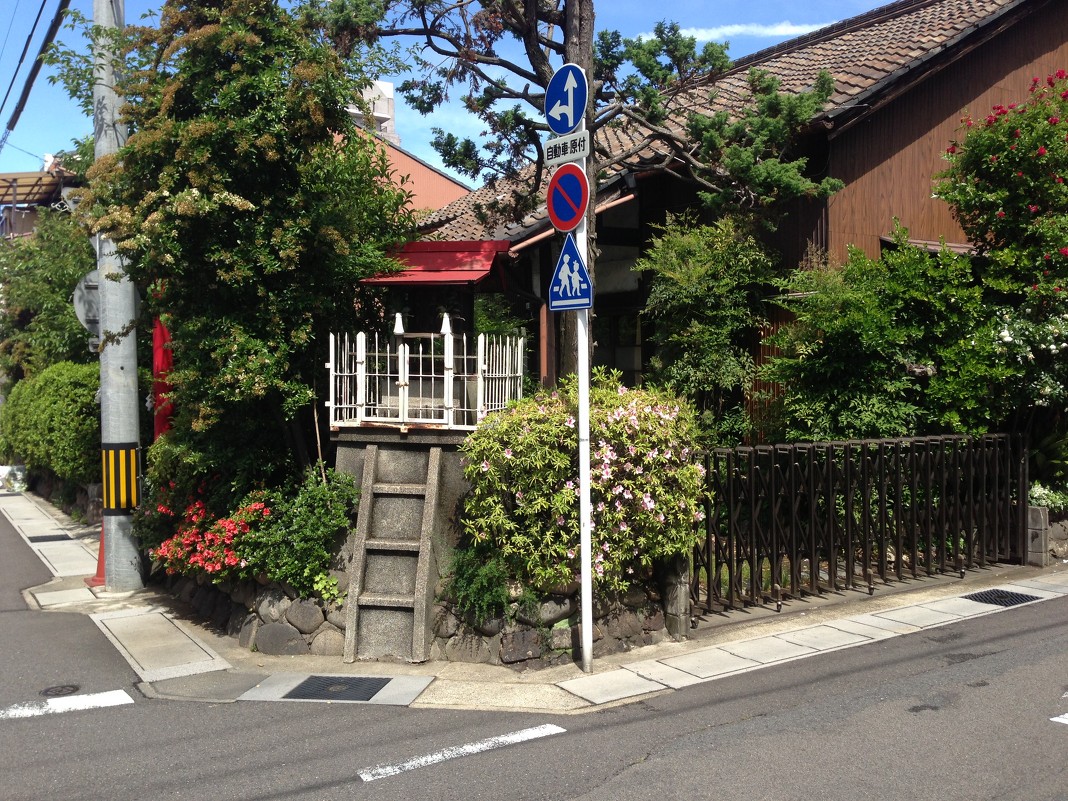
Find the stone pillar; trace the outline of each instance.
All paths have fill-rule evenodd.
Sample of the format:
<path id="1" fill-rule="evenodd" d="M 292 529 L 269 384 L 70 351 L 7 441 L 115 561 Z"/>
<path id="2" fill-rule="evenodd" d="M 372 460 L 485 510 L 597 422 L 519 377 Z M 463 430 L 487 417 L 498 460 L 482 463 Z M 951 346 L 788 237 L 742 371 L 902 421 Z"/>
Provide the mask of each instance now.
<path id="1" fill-rule="evenodd" d="M 1048 508 L 1044 507 L 1028 506 L 1028 551 L 1027 564 L 1033 566 L 1046 567 L 1050 564 Z"/>
<path id="2" fill-rule="evenodd" d="M 667 631 L 677 641 L 685 641 L 688 637 L 691 619 L 690 613 L 691 607 L 689 581 L 690 563 L 687 555 L 677 555 L 666 560 L 660 564 L 663 611 Z"/>

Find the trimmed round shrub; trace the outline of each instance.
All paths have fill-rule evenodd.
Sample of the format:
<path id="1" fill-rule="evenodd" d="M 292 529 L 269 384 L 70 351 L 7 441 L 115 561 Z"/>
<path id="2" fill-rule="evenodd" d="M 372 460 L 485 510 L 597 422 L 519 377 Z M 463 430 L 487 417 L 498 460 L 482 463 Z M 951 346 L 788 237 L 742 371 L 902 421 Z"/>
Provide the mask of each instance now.
<path id="1" fill-rule="evenodd" d="M 8 460 L 21 461 L 31 470 L 49 470 L 62 479 L 81 484 L 99 481 L 101 476 L 100 449 L 100 409 L 97 399 L 99 387 L 99 366 L 95 364 L 76 364 L 60 361 L 34 376 L 18 382 L 0 408 L 0 449 Z"/>
<path id="2" fill-rule="evenodd" d="M 541 392 L 487 418 L 464 442 L 465 475 L 473 488 L 465 500 L 462 522 L 466 540 L 462 557 L 455 560 L 452 593 L 463 608 L 487 612 L 477 599 L 491 593 L 484 571 L 463 570 L 463 565 L 503 565 L 510 579 L 529 591 L 542 592 L 577 581 L 580 569 L 580 541 L 576 380 L 572 377 L 559 392 Z M 594 587 L 601 596 L 621 592 L 649 577 L 654 562 L 677 554 L 689 554 L 698 536 L 697 523 L 703 519 L 704 468 L 693 446 L 697 436 L 693 408 L 674 396 L 651 389 L 629 389 L 619 383 L 619 374 L 595 369 L 590 392 L 592 563 Z"/>

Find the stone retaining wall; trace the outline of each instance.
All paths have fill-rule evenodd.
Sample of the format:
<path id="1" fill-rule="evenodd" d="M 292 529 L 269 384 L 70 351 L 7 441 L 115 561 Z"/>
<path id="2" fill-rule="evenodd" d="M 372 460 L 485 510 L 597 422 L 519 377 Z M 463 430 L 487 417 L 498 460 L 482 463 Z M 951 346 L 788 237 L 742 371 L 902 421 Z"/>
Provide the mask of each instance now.
<path id="1" fill-rule="evenodd" d="M 214 585 L 205 577 L 167 577 L 166 588 L 216 629 L 238 639 L 240 646 L 271 655 L 302 655 L 343 656 L 345 615 L 341 605 L 299 598 L 279 585 L 262 585 L 253 581 Z M 515 606 L 511 615 L 475 625 L 457 616 L 448 602 L 435 605 L 434 638 L 430 659 L 503 665 L 522 670 L 573 662 L 580 643 L 577 594 L 549 596 L 535 609 L 525 611 Z M 635 589 L 624 598 L 594 606 L 594 658 L 671 639 L 657 592 Z"/>

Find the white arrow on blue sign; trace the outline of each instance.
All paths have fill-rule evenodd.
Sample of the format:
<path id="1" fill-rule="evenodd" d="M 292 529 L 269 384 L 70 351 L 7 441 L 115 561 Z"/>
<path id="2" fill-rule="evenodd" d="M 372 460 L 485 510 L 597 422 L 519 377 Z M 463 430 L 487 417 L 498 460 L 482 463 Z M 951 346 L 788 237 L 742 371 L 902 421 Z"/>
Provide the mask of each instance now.
<path id="1" fill-rule="evenodd" d="M 564 65 L 554 73 L 546 90 L 544 108 L 548 125 L 552 132 L 560 136 L 566 135 L 575 129 L 583 119 L 588 99 L 588 85 L 584 71 L 572 62 Z"/>
<path id="2" fill-rule="evenodd" d="M 593 296 L 592 284 L 585 264 L 572 234 L 568 232 L 556 266 L 549 289 L 549 311 L 560 311 L 592 308 Z"/>

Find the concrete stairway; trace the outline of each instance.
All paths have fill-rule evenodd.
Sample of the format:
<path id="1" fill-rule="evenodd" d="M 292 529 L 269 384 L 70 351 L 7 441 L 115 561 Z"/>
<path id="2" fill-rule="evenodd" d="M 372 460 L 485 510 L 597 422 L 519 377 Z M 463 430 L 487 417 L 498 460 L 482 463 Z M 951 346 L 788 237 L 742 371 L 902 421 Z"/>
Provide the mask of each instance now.
<path id="1" fill-rule="evenodd" d="M 433 578 L 437 576 L 433 543 L 434 519 L 441 472 L 441 447 L 418 450 L 395 449 L 368 444 L 364 458 L 361 495 L 349 572 L 344 661 L 392 657 L 418 663 L 428 659 L 431 640 L 429 616 L 432 608 Z"/>

